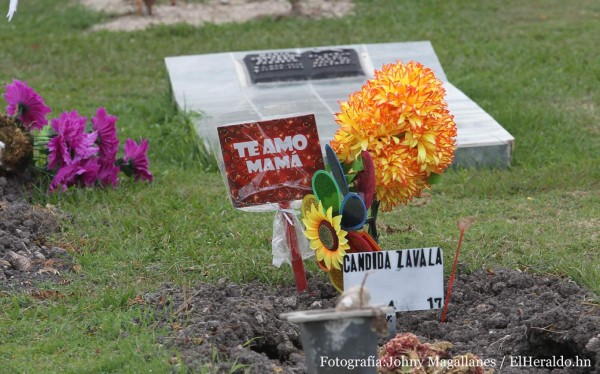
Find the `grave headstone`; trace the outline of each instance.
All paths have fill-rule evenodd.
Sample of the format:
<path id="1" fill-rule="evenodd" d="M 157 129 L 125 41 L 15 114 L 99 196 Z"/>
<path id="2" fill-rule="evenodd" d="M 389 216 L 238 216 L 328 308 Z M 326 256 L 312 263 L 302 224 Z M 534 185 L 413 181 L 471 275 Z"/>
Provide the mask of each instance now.
<path id="1" fill-rule="evenodd" d="M 271 82 L 312 80 L 313 79 L 329 79 L 365 75 L 356 50 L 349 48 L 313 50 L 301 53 L 293 52 L 267 52 L 247 54 L 243 59 L 252 84 Z"/>
<path id="2" fill-rule="evenodd" d="M 347 99 L 349 95 L 360 88 L 375 70 L 387 63 L 417 61 L 432 69 L 438 78 L 444 82 L 450 112 L 454 115 L 457 128 L 457 147 L 454 164 L 466 167 L 508 167 L 511 161 L 514 139 L 500 124 L 461 91 L 449 82 L 431 44 L 427 41 L 414 42 L 329 46 L 314 48 L 235 52 L 169 57 L 165 59 L 174 97 L 180 110 L 197 112 L 202 115 L 195 123 L 196 129 L 207 145 L 218 158 L 221 153 L 217 130 L 219 126 L 307 114 L 315 114 L 322 146 L 329 143 L 338 127 L 333 115 L 339 111 L 339 102 Z"/>

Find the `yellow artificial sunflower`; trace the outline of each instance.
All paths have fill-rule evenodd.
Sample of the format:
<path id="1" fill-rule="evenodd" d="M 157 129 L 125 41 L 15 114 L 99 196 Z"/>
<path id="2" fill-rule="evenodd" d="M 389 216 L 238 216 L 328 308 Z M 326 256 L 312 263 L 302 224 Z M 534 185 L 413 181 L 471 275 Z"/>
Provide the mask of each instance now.
<path id="1" fill-rule="evenodd" d="M 382 202 L 381 209 L 386 212 L 401 203 L 405 204 L 427 187 L 427 181 L 431 173 L 440 173 L 451 164 L 455 149 L 456 126 L 444 100 L 445 92 L 441 82 L 431 70 L 416 62 L 383 65 L 382 70 L 376 71 L 373 79 L 367 81 L 361 89 L 349 96 L 348 101 L 340 103 L 341 111 L 336 114 L 336 121 L 340 126 L 331 143 L 332 147 L 340 159 L 348 164 L 359 158 L 362 151 L 369 151 L 373 158 L 376 171 L 376 197 Z"/>
<path id="2" fill-rule="evenodd" d="M 312 206 L 305 216 L 302 220 L 305 227 L 304 235 L 310 240 L 310 248 L 315 250 L 317 260 L 322 262 L 327 269 L 340 269 L 343 262 L 343 258 L 349 246 L 346 237 L 347 232 L 341 229 L 341 214 L 333 218 L 332 207 L 329 207 L 326 213 L 321 202 L 319 202 L 318 206 Z"/>

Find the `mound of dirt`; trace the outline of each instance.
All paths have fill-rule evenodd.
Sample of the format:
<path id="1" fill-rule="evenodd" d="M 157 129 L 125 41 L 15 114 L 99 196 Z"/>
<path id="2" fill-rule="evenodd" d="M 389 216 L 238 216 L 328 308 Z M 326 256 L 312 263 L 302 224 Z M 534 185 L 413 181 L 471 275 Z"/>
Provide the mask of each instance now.
<path id="1" fill-rule="evenodd" d="M 397 317 L 397 332 L 413 332 L 425 341 L 445 340 L 453 344 L 452 356 L 470 352 L 493 363 L 496 372 L 509 373 L 600 373 L 596 366 L 600 365 L 600 305 L 591 302 L 593 295 L 571 282 L 556 278 L 544 277 L 508 270 L 498 270 L 494 272 L 477 271 L 471 274 L 460 274 L 455 284 L 446 323 L 440 323 L 440 311 L 399 313 Z M 234 365 L 243 365 L 250 373 L 304 373 L 305 367 L 298 327 L 278 318 L 280 313 L 298 310 L 323 309 L 334 307 L 337 294 L 329 284 L 320 277 L 309 277 L 309 293 L 298 294 L 294 286 L 270 286 L 255 282 L 241 287 L 222 279 L 217 286 L 201 283 L 192 288 L 165 285 L 155 293 L 144 295 L 143 302 L 156 309 L 157 324 L 171 328 L 171 334 L 160 339 L 161 343 L 181 351 L 182 364 L 194 370 L 210 368 L 211 372 L 229 372 Z M 534 367 L 527 364 L 527 357 L 532 359 L 569 360 L 584 363 L 584 367 Z M 524 367 L 517 367 L 519 357 Z"/>
<path id="2" fill-rule="evenodd" d="M 72 257 L 64 248 L 47 245 L 47 237 L 60 229 L 59 222 L 66 217 L 51 206 L 43 207 L 30 205 L 24 198 L 31 189 L 25 186 L 28 175 L 24 177 L 12 177 L 0 176 L 0 290 L 7 290 L 20 292 L 32 289 L 37 282 L 44 281 L 61 281 L 61 272 L 70 270 L 73 265 Z"/>
<path id="3" fill-rule="evenodd" d="M 223 279 L 216 285 L 201 283 L 193 288 L 183 288 L 167 284 L 155 293 L 143 296 L 145 303 L 156 308 L 157 325 L 161 326 L 168 325 L 173 333 L 160 339 L 161 343 L 179 350 L 185 366 L 197 373 L 207 369 L 211 372 L 229 372 L 236 364 L 250 369 L 254 373 L 305 373 L 305 366 L 298 328 L 278 318 L 280 313 L 292 310 L 320 309 L 333 307 L 337 292 L 320 278 L 310 278 L 311 292 L 298 294 L 294 286 L 271 286 L 256 282 L 241 286 L 229 282 Z"/>
<path id="4" fill-rule="evenodd" d="M 223 23 L 240 22 L 267 17 L 296 17 L 327 18 L 342 17 L 352 12 L 353 4 L 351 0 L 210 0 L 200 3 L 196 2 L 190 3 L 180 0 L 174 5 L 170 5 L 170 1 L 162 1 L 151 7 L 152 14 L 148 14 L 148 9 L 143 5 L 141 14 L 136 5 L 136 1 L 130 0 L 80 0 L 83 4 L 95 10 L 107 13 L 112 16 L 112 20 L 105 23 L 94 26 L 92 30 L 130 31 L 144 29 L 153 25 L 184 23 L 196 26 L 206 23 L 222 24 Z"/>

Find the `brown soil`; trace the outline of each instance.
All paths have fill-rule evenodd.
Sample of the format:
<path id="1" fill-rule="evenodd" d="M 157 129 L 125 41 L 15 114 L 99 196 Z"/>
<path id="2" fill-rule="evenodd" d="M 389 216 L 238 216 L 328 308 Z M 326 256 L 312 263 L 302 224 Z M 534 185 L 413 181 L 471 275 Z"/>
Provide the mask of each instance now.
<path id="1" fill-rule="evenodd" d="M 65 282 L 64 275 L 72 269 L 73 263 L 71 255 L 64 249 L 50 244 L 47 239 L 50 235 L 59 231 L 61 221 L 70 218 L 50 205 L 43 207 L 29 204 L 25 199 L 27 191 L 32 191 L 28 182 L 34 177 L 27 172 L 17 177 L 13 175 L 4 175 L 0 171 L 0 291 L 26 292 L 34 291 L 37 284 L 45 281 L 58 283 Z"/>
<path id="2" fill-rule="evenodd" d="M 152 14 L 148 15 L 147 8 L 142 7 L 143 14 L 139 13 L 134 0 L 80 0 L 83 4 L 97 11 L 105 12 L 114 17 L 107 23 L 94 26 L 93 30 L 113 30 L 130 31 L 144 29 L 150 26 L 165 24 L 185 23 L 193 25 L 200 25 L 206 23 L 212 23 L 217 24 L 233 22 L 241 22 L 266 17 L 290 17 L 288 16 L 319 18 L 341 17 L 352 12 L 353 8 L 352 0 L 294 0 L 295 5 L 289 0 L 211 0 L 201 3 L 178 0 L 174 6 L 170 5 L 170 1 L 162 0 L 152 7 Z"/>
<path id="3" fill-rule="evenodd" d="M 591 301 L 593 295 L 569 281 L 506 270 L 458 274 L 446 323 L 440 323 L 440 311 L 399 313 L 397 317 L 397 332 L 413 332 L 425 341 L 445 340 L 452 344 L 452 357 L 470 352 L 491 363 L 488 368 L 504 373 L 600 373 L 600 305 Z M 144 295 L 144 303 L 155 308 L 157 324 L 171 328 L 171 334 L 160 339 L 162 343 L 179 351 L 183 362 L 173 361 L 178 365 L 183 365 L 195 372 L 210 368 L 210 372 L 228 373 L 233 363 L 246 367 L 237 372 L 264 373 L 304 373 L 305 366 L 298 327 L 279 319 L 279 314 L 290 311 L 332 308 L 338 295 L 320 275 L 309 278 L 309 293 L 297 294 L 292 279 L 288 286 L 270 286 L 256 282 L 241 287 L 222 279 L 217 286 L 201 283 L 189 289 L 165 284 L 158 292 Z M 531 357 L 535 359 L 573 360 L 580 359 L 587 367 L 516 367 L 516 360 L 511 367 L 511 357 Z"/>

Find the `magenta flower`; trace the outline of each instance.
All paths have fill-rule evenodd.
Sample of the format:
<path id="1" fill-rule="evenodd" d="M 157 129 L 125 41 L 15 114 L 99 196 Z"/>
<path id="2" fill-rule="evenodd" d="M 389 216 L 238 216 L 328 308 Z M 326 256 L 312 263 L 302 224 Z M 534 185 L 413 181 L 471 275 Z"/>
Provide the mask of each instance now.
<path id="1" fill-rule="evenodd" d="M 118 151 L 118 146 L 119 142 L 116 133 L 117 132 L 116 125 L 117 117 L 107 113 L 105 108 L 102 107 L 97 109 L 96 116 L 91 118 L 93 129 L 97 132 L 98 136 L 96 142 L 99 147 L 99 156 L 102 162 L 110 163 L 114 163 L 116 159 L 116 155 Z"/>
<path id="2" fill-rule="evenodd" d="M 146 153 L 148 148 L 148 140 L 140 140 L 139 146 L 133 139 L 127 139 L 124 148 L 125 157 L 118 163 L 120 165 L 121 169 L 126 175 L 130 176 L 135 175 L 135 180 L 142 179 L 151 182 L 153 179 L 153 175 L 148 171 L 149 161 Z"/>
<path id="3" fill-rule="evenodd" d="M 78 160 L 59 169 L 50 184 L 49 189 L 51 191 L 55 191 L 59 186 L 65 192 L 70 186 L 77 185 L 88 187 L 90 187 L 94 185 L 98 179 L 98 174 L 100 166 L 97 158 L 90 158 L 85 160 Z"/>
<path id="4" fill-rule="evenodd" d="M 85 133 L 86 117 L 79 115 L 76 110 L 72 112 L 63 112 L 59 117 L 51 121 L 51 125 L 54 131 L 57 135 L 50 140 L 47 145 L 49 150 L 48 163 L 48 169 L 65 166 L 77 161 L 89 158 L 97 153 L 99 148 L 94 146 L 97 136 L 97 132 L 89 133 Z"/>
<path id="5" fill-rule="evenodd" d="M 40 129 L 47 124 L 46 115 L 51 112 L 50 108 L 46 106 L 42 97 L 38 94 L 24 82 L 15 79 L 12 84 L 7 85 L 4 97 L 7 103 L 6 111 L 8 115 L 15 116 L 23 125 L 27 130 Z"/>
<path id="6" fill-rule="evenodd" d="M 84 160 L 80 161 L 80 171 L 78 174 L 79 179 L 78 181 L 80 185 L 87 187 L 91 187 L 95 185 L 98 179 L 98 175 L 100 167 L 99 163 L 98 158 L 91 158 Z"/>
<path id="7" fill-rule="evenodd" d="M 49 189 L 50 191 L 54 191 L 60 186 L 63 191 L 66 191 L 69 185 L 73 183 L 76 177 L 77 173 L 79 169 L 79 166 L 76 162 L 71 164 L 63 167 L 58 170 L 50 184 Z"/>
<path id="8" fill-rule="evenodd" d="M 116 188 L 118 184 L 118 173 L 121 169 L 113 164 L 115 163 L 106 163 L 100 162 L 100 167 L 98 172 L 97 177 L 99 181 L 102 186 L 106 186 L 111 185 Z"/>

